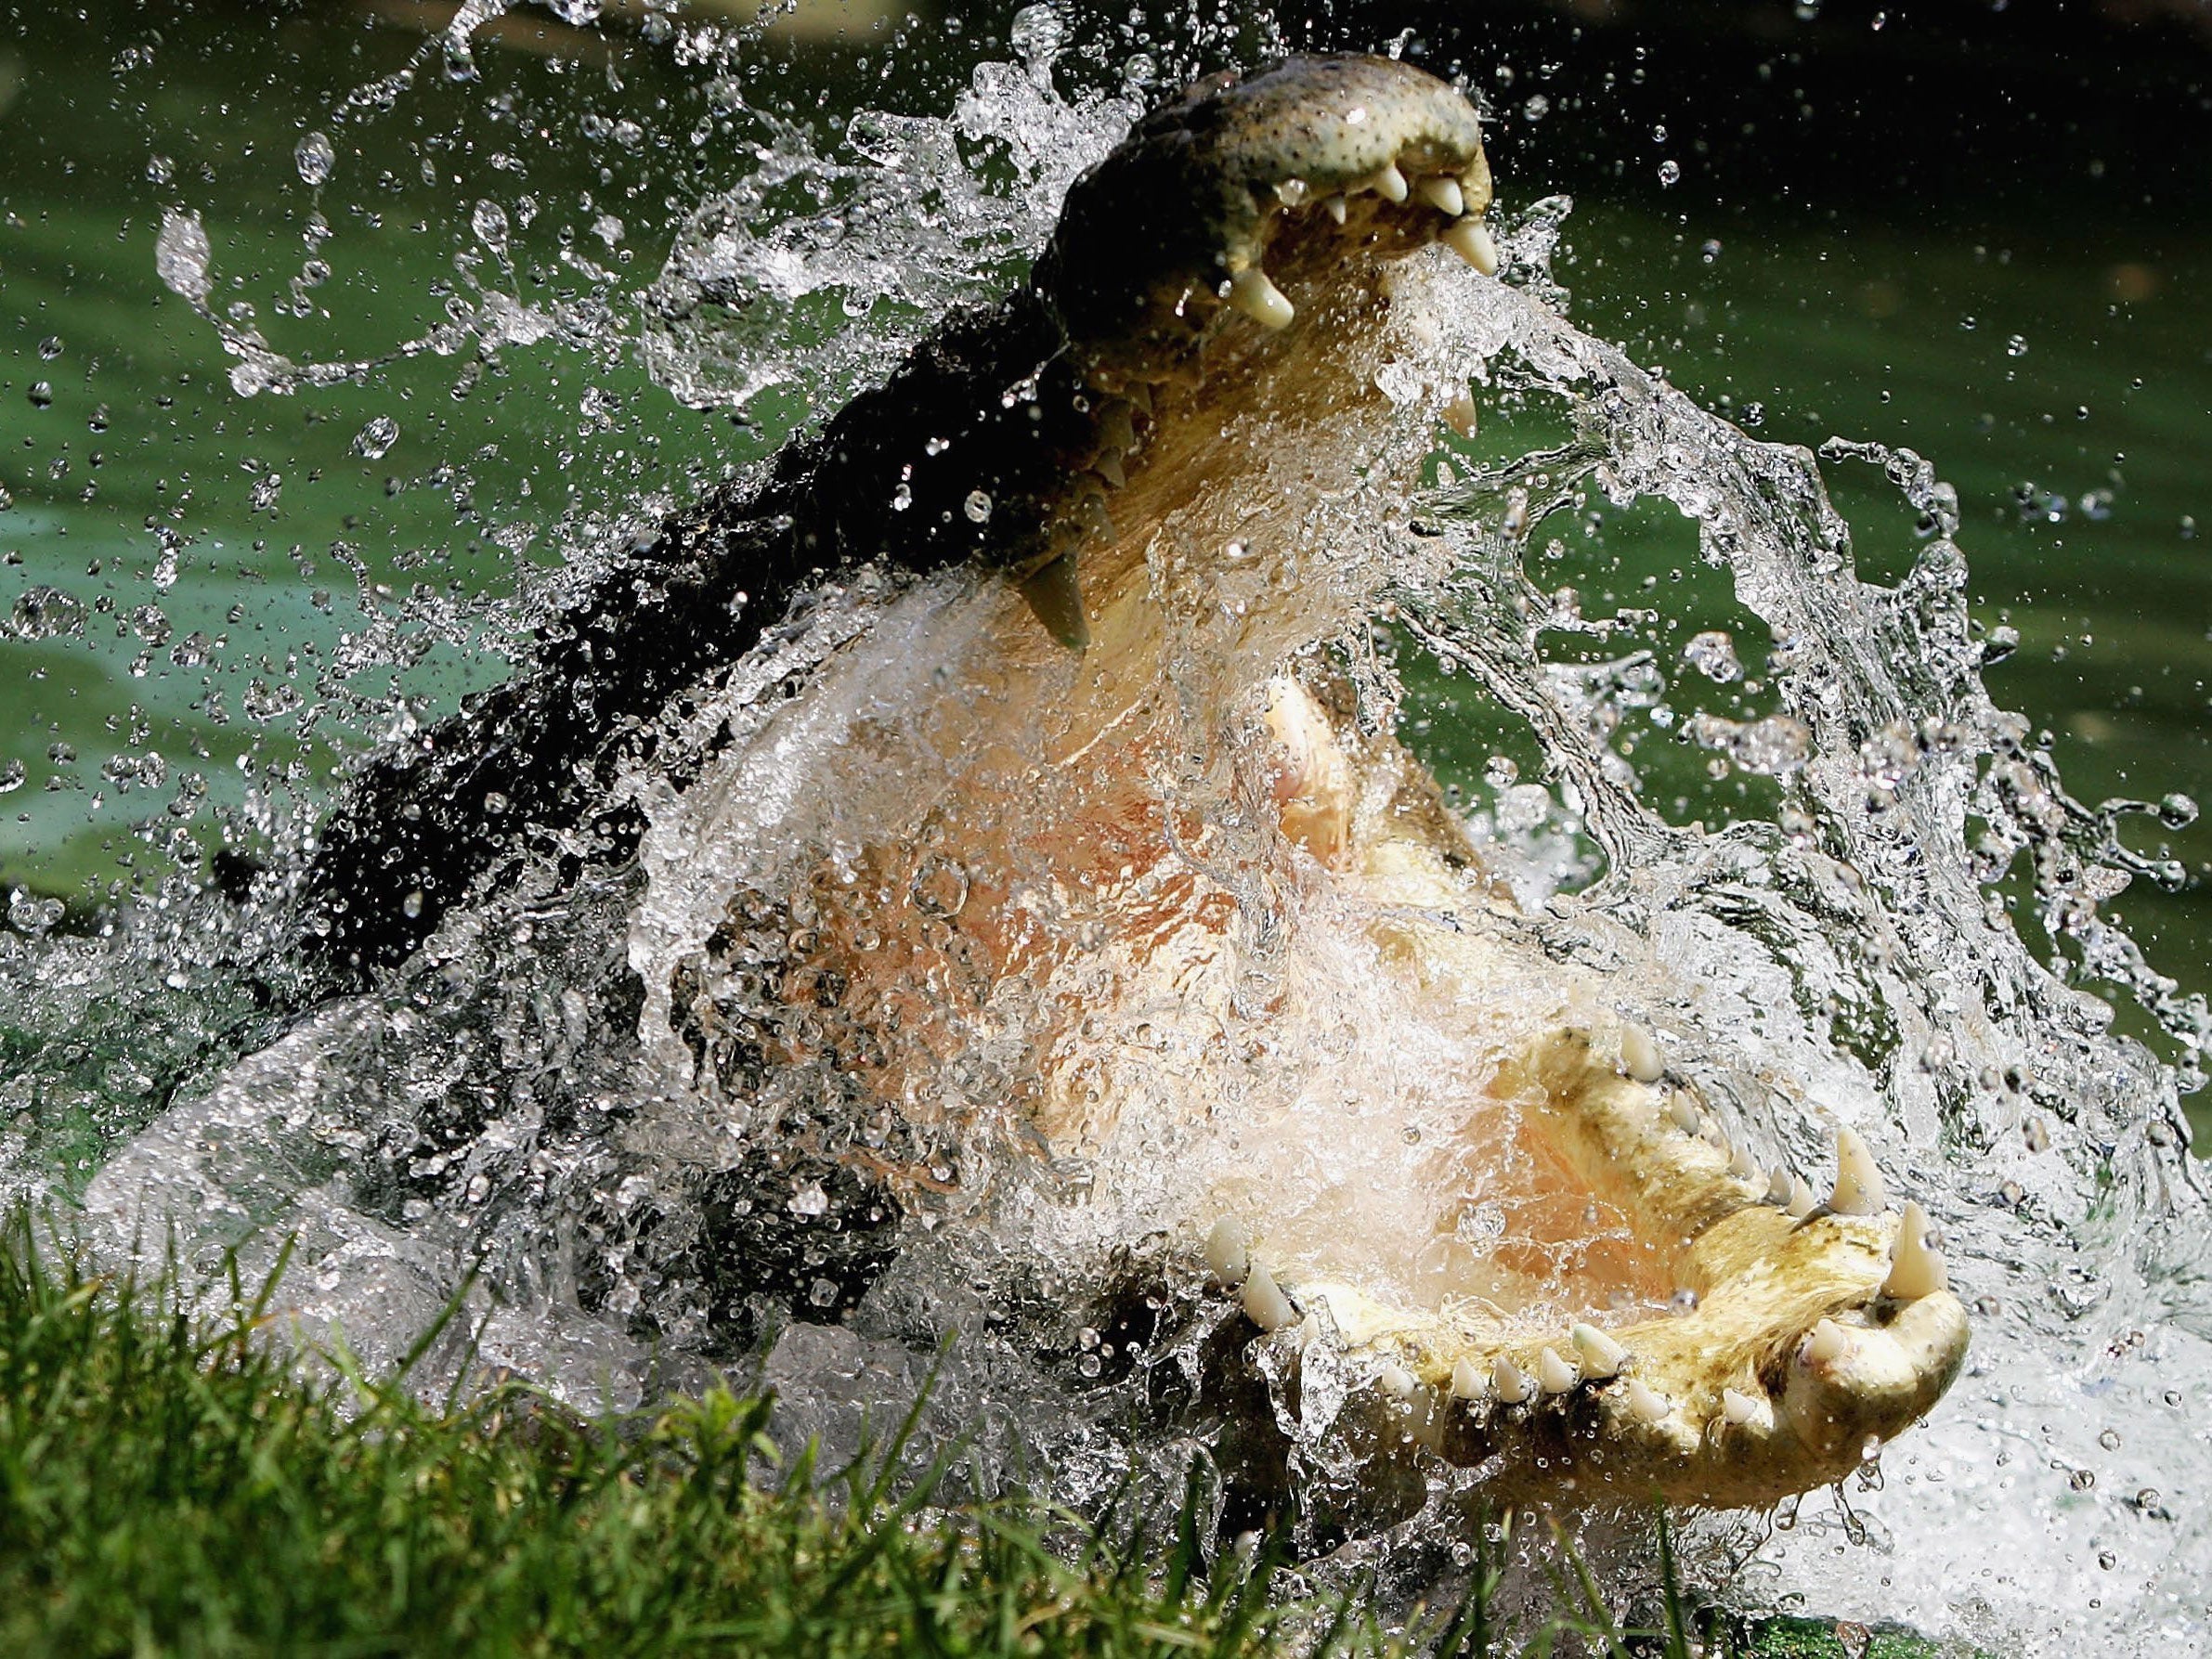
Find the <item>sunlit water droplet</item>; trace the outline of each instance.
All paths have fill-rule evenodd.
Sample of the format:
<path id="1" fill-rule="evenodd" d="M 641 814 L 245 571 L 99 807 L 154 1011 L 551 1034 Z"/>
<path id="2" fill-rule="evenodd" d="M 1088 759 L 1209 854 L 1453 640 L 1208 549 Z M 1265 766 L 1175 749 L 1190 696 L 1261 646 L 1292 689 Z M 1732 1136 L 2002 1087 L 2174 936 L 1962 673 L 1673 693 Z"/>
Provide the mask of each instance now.
<path id="1" fill-rule="evenodd" d="M 319 188 L 330 178 L 334 167 L 335 152 L 330 137 L 319 131 L 313 131 L 303 137 L 294 150 L 294 161 L 300 178 L 310 187 Z"/>
<path id="2" fill-rule="evenodd" d="M 380 415 L 370 419 L 356 435 L 352 446 L 356 454 L 367 460 L 378 460 L 385 456 L 397 441 L 400 430 L 396 420 L 390 416 Z"/>
<path id="3" fill-rule="evenodd" d="M 157 274 L 164 284 L 180 296 L 196 304 L 205 304 L 211 286 L 210 265 L 211 250 L 207 235 L 197 214 L 165 210 L 156 243 L 155 257 Z"/>
<path id="4" fill-rule="evenodd" d="M 509 222 L 505 210 L 497 203 L 489 201 L 479 201 L 472 211 L 471 223 L 474 233 L 479 241 L 495 253 L 503 252 L 507 244 Z"/>
<path id="5" fill-rule="evenodd" d="M 53 586 L 40 585 L 29 589 L 15 601 L 11 615 L 12 629 L 18 637 L 29 640 L 48 639 L 80 632 L 85 625 L 85 605 L 72 594 Z"/>

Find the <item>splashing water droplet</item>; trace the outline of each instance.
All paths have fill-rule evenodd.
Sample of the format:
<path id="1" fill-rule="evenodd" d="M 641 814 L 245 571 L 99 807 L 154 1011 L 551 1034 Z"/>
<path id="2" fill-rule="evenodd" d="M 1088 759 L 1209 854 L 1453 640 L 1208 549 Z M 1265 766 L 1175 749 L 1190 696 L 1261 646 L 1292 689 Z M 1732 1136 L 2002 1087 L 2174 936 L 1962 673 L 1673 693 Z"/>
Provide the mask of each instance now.
<path id="1" fill-rule="evenodd" d="M 330 137 L 319 131 L 313 131 L 304 136 L 294 150 L 294 159 L 299 176 L 306 185 L 319 188 L 328 180 L 334 169 L 335 152 Z"/>
<path id="2" fill-rule="evenodd" d="M 1682 175 L 1682 169 L 1678 162 L 1669 159 L 1661 162 L 1658 171 L 1659 179 L 1663 187 L 1672 187 L 1679 182 Z"/>
<path id="3" fill-rule="evenodd" d="M 29 640 L 48 639 L 81 632 L 85 616 L 84 603 L 66 590 L 45 585 L 31 588 L 18 598 L 11 612 L 12 629 L 20 638 Z"/>
<path id="4" fill-rule="evenodd" d="M 503 208 L 490 201 L 478 201 L 472 213 L 471 221 L 474 233 L 479 241 L 495 253 L 503 252 L 507 245 L 509 227 L 508 217 Z"/>
<path id="5" fill-rule="evenodd" d="M 1715 629 L 1698 633 L 1684 646 L 1683 656 L 1685 663 L 1718 683 L 1728 683 L 1740 678 L 1743 670 L 1736 653 L 1732 638 L 1726 631 Z"/>
<path id="6" fill-rule="evenodd" d="M 155 249 L 156 271 L 163 282 L 175 292 L 195 305 L 204 305 L 211 288 L 209 240 L 197 214 L 165 209 Z"/>
<path id="7" fill-rule="evenodd" d="M 388 453 L 399 438 L 399 428 L 396 420 L 389 416 L 380 415 L 371 419 L 355 436 L 352 447 L 356 454 L 367 460 L 380 460 Z"/>
<path id="8" fill-rule="evenodd" d="M 41 899 L 26 889 L 17 888 L 11 896 L 8 906 L 8 920 L 24 933 L 38 936 L 46 933 L 61 919 L 65 907 L 61 900 L 54 898 Z"/>

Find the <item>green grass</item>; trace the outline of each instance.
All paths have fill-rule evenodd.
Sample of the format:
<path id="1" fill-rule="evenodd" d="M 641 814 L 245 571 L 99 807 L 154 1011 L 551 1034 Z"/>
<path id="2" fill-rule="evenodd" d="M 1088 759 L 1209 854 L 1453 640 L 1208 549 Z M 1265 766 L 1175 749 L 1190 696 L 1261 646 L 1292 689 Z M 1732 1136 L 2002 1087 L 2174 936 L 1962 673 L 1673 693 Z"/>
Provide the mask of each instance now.
<path id="1" fill-rule="evenodd" d="M 1663 1629 L 1633 1636 L 1617 1627 L 1570 1550 L 1555 1580 L 1561 1613 L 1544 1628 L 1505 1643 L 1490 1614 L 1495 1564 L 1478 1560 L 1474 1592 L 1459 1606 L 1393 1637 L 1352 1598 L 1287 1601 L 1273 1549 L 1208 1551 L 1189 1506 L 1155 1529 L 1119 1510 L 1087 1521 L 1029 1500 L 933 1504 L 937 1479 L 898 1480 L 896 1449 L 836 1473 L 780 1461 L 765 1432 L 770 1403 L 718 1391 L 645 1419 L 585 1421 L 516 1385 L 442 1406 L 422 1404 L 398 1377 L 371 1380 L 339 1354 L 333 1381 L 259 1339 L 267 1302 L 233 1286 L 228 1315 L 209 1322 L 189 1316 L 171 1281 L 136 1287 L 87 1276 L 20 1217 L 0 1230 L 0 1652 L 12 1655 L 664 1654 L 1211 1655 L 1552 1653 L 1571 1633 L 1592 1653 L 1685 1656 L 1698 1624 L 1717 1653 L 1838 1653 L 1798 1640 L 1812 1626 L 1764 1633 L 1694 1618 L 1669 1588 Z"/>

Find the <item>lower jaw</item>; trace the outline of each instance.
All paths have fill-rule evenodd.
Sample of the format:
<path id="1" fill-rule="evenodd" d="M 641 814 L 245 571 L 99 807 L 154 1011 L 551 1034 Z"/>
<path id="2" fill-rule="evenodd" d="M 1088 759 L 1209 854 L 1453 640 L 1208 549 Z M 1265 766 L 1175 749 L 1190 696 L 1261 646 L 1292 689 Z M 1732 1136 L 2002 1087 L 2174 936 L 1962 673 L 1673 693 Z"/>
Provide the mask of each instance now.
<path id="1" fill-rule="evenodd" d="M 1180 1099 L 1205 1125 L 1165 1141 L 1182 1175 L 1161 1209 L 1161 1137 L 1157 1122 L 1116 1122 L 1096 1147 L 1094 1206 L 1126 1237 L 1162 1230 L 1204 1262 L 1229 1328 L 1297 1413 L 1307 1365 L 1323 1365 L 1323 1394 L 1348 1393 L 1365 1432 L 1394 1457 L 1423 1451 L 1475 1474 L 1494 1500 L 1568 1504 L 1663 1500 L 1725 1507 L 1763 1505 L 1847 1476 L 1933 1406 L 1959 1367 L 1968 1336 L 1963 1308 L 1941 1285 L 1940 1261 L 1860 1188 L 1833 1197 L 1858 1214 L 1765 1201 L 1773 1181 L 1713 1141 L 1687 1090 L 1637 1081 L 1620 1056 L 1650 1039 L 1589 1004 L 1568 1006 L 1532 988 L 1536 1003 L 1509 1023 L 1503 1075 L 1464 1090 L 1470 1134 L 1503 1114 L 1632 1216 L 1664 1289 L 1636 1284 L 1629 1311 L 1591 1312 L 1607 1289 L 1565 1278 L 1536 1287 L 1540 1301 L 1508 1313 L 1482 1295 L 1391 1270 L 1391 1249 L 1409 1256 L 1450 1227 L 1455 1199 L 1496 1195 L 1433 1188 L 1380 1240 L 1378 1217 L 1360 1238 L 1357 1206 L 1324 1210 L 1208 1080 Z M 1496 1004 L 1501 952 L 1466 879 L 1431 863 L 1418 908 L 1402 873 L 1367 888 L 1364 904 L 1316 908 L 1403 951 L 1422 951 L 1418 979 L 1379 975 L 1380 1004 L 1396 992 L 1402 1013 L 1385 1037 L 1427 1035 L 1414 1011 L 1447 1005 L 1440 982 L 1463 975 L 1468 1005 Z M 1350 1121 L 1317 1109 L 1304 1123 L 1308 1160 L 1330 1163 L 1337 1186 L 1365 1155 L 1375 1192 L 1413 1164 L 1347 1146 Z M 1267 1033 L 1286 1056 L 1319 1050 L 1315 1032 L 1278 1018 Z M 1380 1088 L 1355 1116 L 1390 1127 L 1403 1100 Z M 1404 1113 L 1437 1134 L 1437 1099 Z M 1327 927 L 1310 912 L 1292 926 Z M 1185 1001 L 1227 1005 L 1228 994 Z"/>

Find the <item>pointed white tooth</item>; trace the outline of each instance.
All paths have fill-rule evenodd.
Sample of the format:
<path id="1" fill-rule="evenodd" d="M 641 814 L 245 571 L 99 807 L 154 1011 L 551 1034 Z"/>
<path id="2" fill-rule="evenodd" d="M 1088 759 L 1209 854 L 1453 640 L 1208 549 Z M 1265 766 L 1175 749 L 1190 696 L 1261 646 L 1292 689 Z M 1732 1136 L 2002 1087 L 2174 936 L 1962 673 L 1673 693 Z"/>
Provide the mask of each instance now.
<path id="1" fill-rule="evenodd" d="M 1788 1172 L 1776 1167 L 1770 1174 L 1765 1199 L 1766 1203 L 1782 1208 L 1789 1202 L 1791 1193 L 1791 1178 Z"/>
<path id="2" fill-rule="evenodd" d="M 1537 1379 L 1543 1392 L 1548 1394 L 1562 1394 L 1573 1389 L 1579 1380 L 1577 1370 L 1548 1345 L 1540 1350 L 1537 1365 Z"/>
<path id="3" fill-rule="evenodd" d="M 1408 183 L 1402 172 L 1393 163 L 1387 163 L 1366 180 L 1366 187 L 1377 191 L 1393 203 L 1402 203 L 1407 200 L 1410 192 Z"/>
<path id="4" fill-rule="evenodd" d="M 1486 1380 L 1482 1370 L 1472 1358 L 1462 1357 L 1455 1362 L 1451 1380 L 1451 1393 L 1453 1397 L 1464 1400 L 1480 1399 L 1485 1392 Z"/>
<path id="5" fill-rule="evenodd" d="M 1236 273 L 1230 279 L 1230 304 L 1265 328 L 1276 331 L 1289 325 L 1295 316 L 1295 308 L 1260 268 L 1254 266 Z"/>
<path id="6" fill-rule="evenodd" d="M 1491 1371 L 1491 1386 L 1497 1399 L 1503 1404 L 1512 1405 L 1525 1403 L 1535 1392 L 1535 1383 L 1508 1357 L 1501 1355 L 1494 1360 Z"/>
<path id="7" fill-rule="evenodd" d="M 1346 223 L 1347 213 L 1347 202 L 1343 194 L 1334 194 L 1324 199 L 1321 205 L 1335 224 L 1341 227 Z"/>
<path id="8" fill-rule="evenodd" d="M 1626 1397 L 1630 1411 L 1640 1422 L 1656 1425 L 1670 1414 L 1672 1406 L 1665 1396 L 1655 1391 L 1639 1380 L 1632 1379 L 1628 1384 Z"/>
<path id="9" fill-rule="evenodd" d="M 1616 1341 L 1592 1325 L 1578 1322 L 1570 1330 L 1570 1338 L 1581 1360 L 1582 1374 L 1594 1381 L 1610 1379 L 1617 1374 L 1627 1357 L 1627 1351 Z"/>
<path id="10" fill-rule="evenodd" d="M 1463 392 L 1440 410 L 1440 418 L 1445 425 L 1464 439 L 1472 439 L 1477 435 L 1477 407 L 1470 394 Z"/>
<path id="11" fill-rule="evenodd" d="M 1848 1350 L 1849 1341 L 1842 1328 L 1830 1319 L 1820 1319 L 1804 1341 L 1801 1354 L 1807 1363 L 1829 1363 L 1841 1358 Z"/>
<path id="12" fill-rule="evenodd" d="M 1649 1030 L 1642 1025 L 1631 1022 L 1622 1026 L 1620 1037 L 1621 1062 L 1626 1073 L 1636 1082 L 1646 1084 L 1657 1083 L 1665 1073 L 1664 1060 L 1659 1046 Z"/>
<path id="13" fill-rule="evenodd" d="M 1488 228 L 1480 220 L 1471 217 L 1463 217 L 1442 232 L 1439 239 L 1467 264 L 1485 276 L 1495 276 L 1500 262 L 1499 250 Z"/>
<path id="14" fill-rule="evenodd" d="M 1834 1213 L 1857 1216 L 1879 1214 L 1886 1203 L 1886 1194 L 1881 1175 L 1865 1141 L 1854 1131 L 1841 1129 L 1837 1138 L 1838 1177 L 1827 1208 Z"/>
<path id="15" fill-rule="evenodd" d="M 1451 219 L 1457 220 L 1465 211 L 1464 198 L 1458 180 L 1448 175 L 1437 175 L 1421 178 L 1416 188 L 1421 199 Z"/>
<path id="16" fill-rule="evenodd" d="M 1724 1416 L 1729 1423 L 1739 1426 L 1749 1423 L 1761 1415 L 1759 1400 L 1732 1389 L 1724 1389 L 1722 1399 Z"/>
<path id="17" fill-rule="evenodd" d="M 1233 1288 L 1243 1283 L 1249 1269 L 1249 1236 L 1244 1225 L 1234 1216 L 1224 1216 L 1216 1222 L 1206 1237 L 1204 1251 L 1206 1265 L 1216 1279 L 1225 1286 Z"/>
<path id="18" fill-rule="evenodd" d="M 1412 1373 L 1394 1361 L 1386 1360 L 1376 1373 L 1376 1383 L 1385 1393 L 1400 1399 L 1409 1398 L 1419 1385 Z"/>
<path id="19" fill-rule="evenodd" d="M 1671 1098 L 1670 1115 L 1676 1127 L 1686 1134 L 1696 1134 L 1701 1121 L 1695 1104 L 1685 1093 L 1677 1093 Z"/>
<path id="20" fill-rule="evenodd" d="M 1248 1316 L 1264 1330 L 1271 1332 L 1282 1329 L 1297 1322 L 1299 1316 L 1288 1298 L 1277 1285 L 1265 1264 L 1253 1264 L 1242 1289 L 1242 1304 Z"/>
<path id="21" fill-rule="evenodd" d="M 1789 1197 L 1786 1206 L 1787 1212 L 1795 1218 L 1802 1219 L 1811 1215 L 1818 1202 L 1809 1186 L 1802 1177 L 1793 1173 L 1789 1179 Z"/>
<path id="22" fill-rule="evenodd" d="M 1948 1288 L 1947 1268 L 1941 1255 L 1926 1241 L 1927 1223 L 1925 1213 L 1917 1202 L 1906 1202 L 1893 1247 L 1891 1270 L 1882 1287 L 1884 1294 L 1908 1302 Z"/>
<path id="23" fill-rule="evenodd" d="M 1746 1148 L 1739 1146 L 1733 1150 L 1729 1172 L 1739 1179 L 1749 1181 L 1756 1181 L 1759 1177 L 1758 1168 Z"/>

